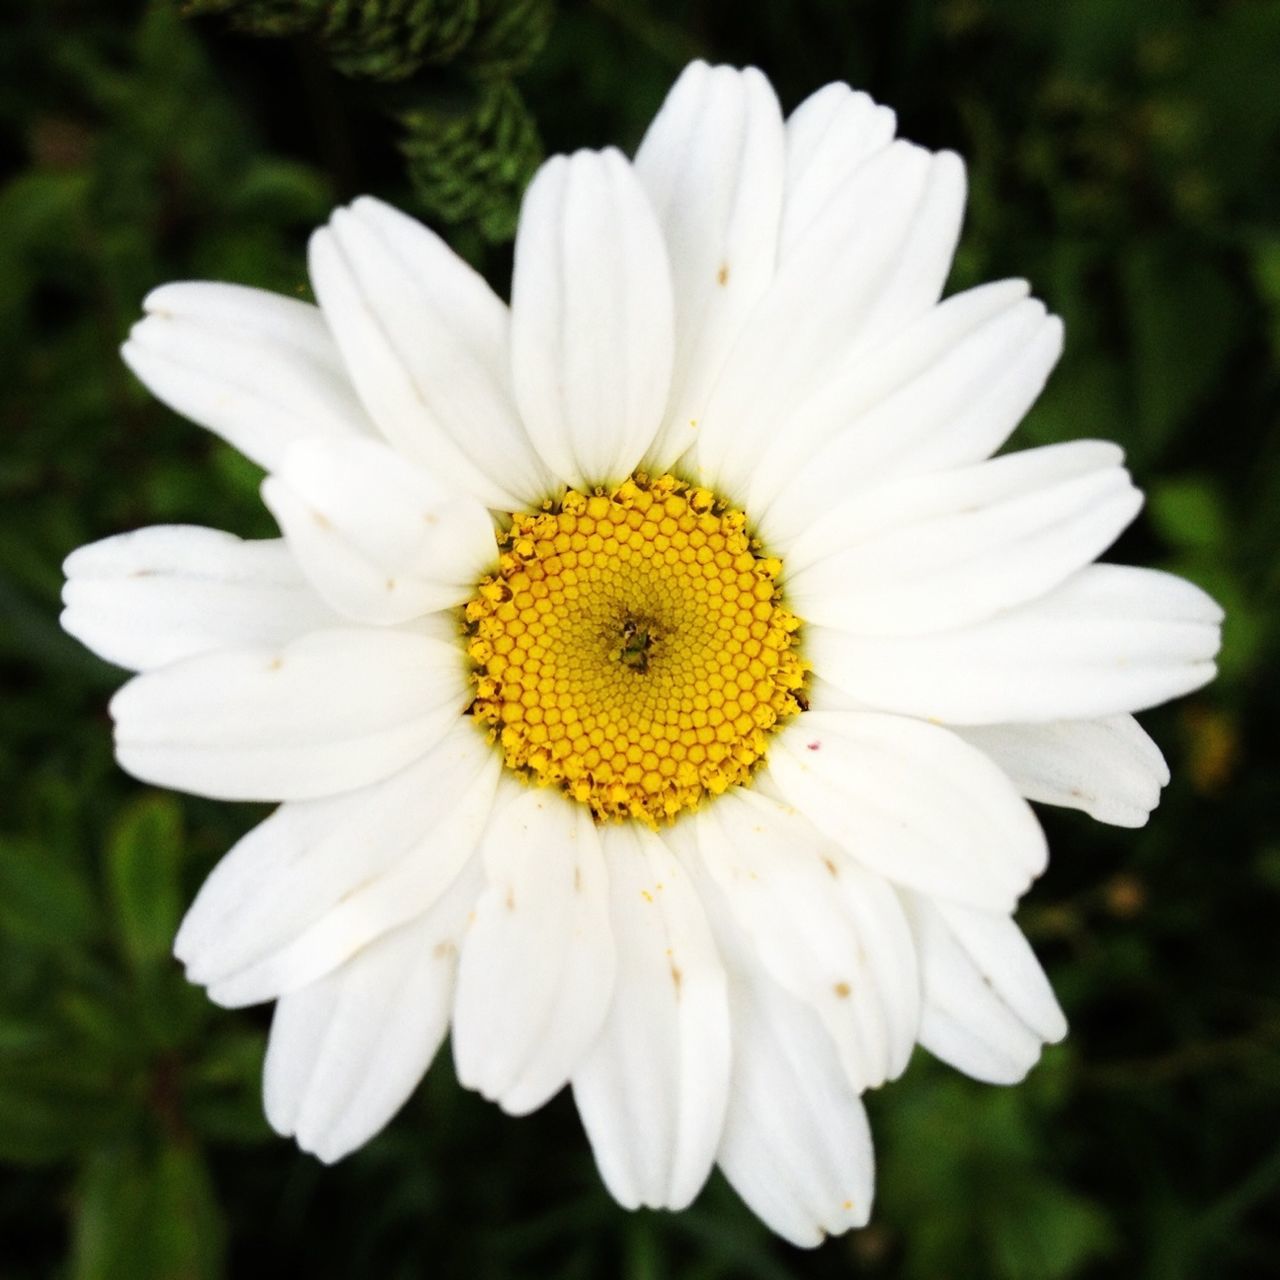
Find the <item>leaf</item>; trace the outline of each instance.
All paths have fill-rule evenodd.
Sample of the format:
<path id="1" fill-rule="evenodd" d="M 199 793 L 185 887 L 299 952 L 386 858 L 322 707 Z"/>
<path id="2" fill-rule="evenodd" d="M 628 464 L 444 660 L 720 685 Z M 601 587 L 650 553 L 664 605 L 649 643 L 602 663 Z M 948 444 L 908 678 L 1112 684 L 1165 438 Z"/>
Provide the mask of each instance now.
<path id="1" fill-rule="evenodd" d="M 543 154 L 537 125 L 516 88 L 508 82 L 497 81 L 480 89 L 474 99 L 461 105 L 422 105 L 403 114 L 404 135 L 401 144 L 417 199 L 429 214 L 448 224 L 473 228 L 489 241 L 498 242 L 514 237 L 521 197 Z"/>
<path id="2" fill-rule="evenodd" d="M 1148 513 L 1153 524 L 1166 543 L 1179 550 L 1211 552 L 1226 547 L 1230 536 L 1230 523 L 1219 493 L 1207 477 L 1184 477 L 1160 481 L 1149 492 L 1147 501 Z"/>
<path id="3" fill-rule="evenodd" d="M 258 157 L 249 167 L 235 190 L 230 194 L 228 208 L 239 218 L 286 223 L 317 223 L 323 220 L 333 203 L 331 186 L 317 170 L 307 165 L 274 157 Z"/>
<path id="4" fill-rule="evenodd" d="M 58 951 L 72 951 L 88 942 L 96 933 L 97 919 L 94 901 L 87 882 L 53 850 L 32 839 L 4 838 L 0 840 L 0 925 L 12 940 Z"/>
<path id="5" fill-rule="evenodd" d="M 192 1146 L 174 1143 L 153 1154 L 127 1150 L 104 1150 L 85 1165 L 80 1181 L 74 1222 L 71 1276 L 76 1280 L 211 1280 L 221 1275 L 225 1232 L 222 1214 L 203 1157 Z"/>
<path id="6" fill-rule="evenodd" d="M 152 794 L 135 801 L 119 817 L 109 839 L 106 862 L 109 895 L 119 942 L 128 961 L 137 971 L 167 962 L 183 906 L 179 876 L 183 845 L 182 813 L 177 801 L 170 795 Z"/>
<path id="7" fill-rule="evenodd" d="M 1007 1280 L 1056 1280 L 1079 1273 L 1084 1266 L 1109 1251 L 1113 1236 L 1105 1216 L 1096 1205 L 1051 1182 L 1033 1179 L 1010 1186 L 1008 1198 L 993 1213 L 991 1225 L 991 1245 L 996 1274 Z"/>
<path id="8" fill-rule="evenodd" d="M 1262 238 L 1255 244 L 1252 254 L 1252 270 L 1255 286 L 1267 311 L 1270 340 L 1274 358 L 1280 361 L 1280 236 L 1272 238 Z"/>
<path id="9" fill-rule="evenodd" d="M 0 294 L 0 369 L 20 350 L 18 339 L 23 307 L 38 277 L 36 267 L 50 256 L 65 254 L 64 244 L 78 235 L 87 220 L 85 206 L 88 184 L 86 175 L 78 171 L 27 171 L 0 189 L 0 276 L 6 283 Z"/>
<path id="10" fill-rule="evenodd" d="M 984 1280 L 1065 1280 L 1110 1247 L 1109 1223 L 1098 1206 L 1054 1179 L 1046 1168 L 1044 1125 L 1055 1125 L 1068 1104 L 1062 1079 L 1052 1079 L 1041 1089 L 1032 1081 L 1006 1091 L 914 1069 L 896 1091 L 876 1096 L 874 1122 L 880 1155 L 878 1218 L 882 1225 L 892 1221 L 904 1243 L 903 1275 L 911 1280 L 933 1280 L 937 1276 L 980 1278 Z M 1070 1069 L 1065 1057 L 1049 1070 L 1051 1075 Z M 963 1203 L 963 1211 L 938 1212 L 938 1206 Z"/>

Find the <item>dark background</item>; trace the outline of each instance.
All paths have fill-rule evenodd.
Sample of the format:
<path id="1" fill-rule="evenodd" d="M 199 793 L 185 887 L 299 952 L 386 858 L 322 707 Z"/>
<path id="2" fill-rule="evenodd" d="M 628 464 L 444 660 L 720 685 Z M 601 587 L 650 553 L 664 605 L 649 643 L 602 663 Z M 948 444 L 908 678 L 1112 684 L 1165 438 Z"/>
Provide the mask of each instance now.
<path id="1" fill-rule="evenodd" d="M 0 19 L 0 979 L 0 1276 L 91 1279 L 302 1274 L 319 1277 L 656 1277 L 1161 1278 L 1280 1275 L 1280 893 L 1276 641 L 1280 527 L 1280 6 L 1270 0 L 959 0 L 700 3 L 512 0 L 423 0 L 406 26 L 394 0 L 367 0 L 363 17 L 337 14 L 343 0 L 196 0 L 192 6 L 101 0 L 6 0 Z M 304 237 L 336 201 L 369 190 L 425 216 L 505 291 L 517 195 L 541 151 L 615 142 L 630 150 L 682 64 L 693 55 L 762 66 L 788 109 L 825 81 L 844 78 L 897 108 L 905 136 L 966 155 L 973 192 L 951 287 L 1023 274 L 1067 321 L 1067 354 L 1017 444 L 1099 435 L 1123 442 L 1149 504 L 1116 556 L 1172 568 L 1207 586 L 1228 608 L 1221 679 L 1196 697 L 1144 717 L 1175 770 L 1165 801 L 1143 832 L 1112 831 L 1074 813 L 1045 812 L 1055 858 L 1021 912 L 1072 1022 L 1072 1036 L 1014 1090 L 975 1085 L 918 1054 L 904 1080 L 869 1097 L 880 1162 L 873 1226 L 805 1255 L 772 1239 L 717 1176 L 686 1214 L 623 1214 L 602 1192 L 568 1097 L 519 1122 L 456 1088 L 447 1050 L 390 1131 L 331 1171 L 270 1135 L 260 1115 L 259 1074 L 267 1011 L 220 1012 L 183 981 L 167 950 L 184 903 L 257 811 L 148 792 L 114 769 L 104 704 L 121 678 L 58 631 L 59 562 L 76 544 L 152 522 L 195 522 L 269 536 L 253 467 L 145 396 L 115 355 L 147 289 L 172 278 L 221 278 L 305 294 Z"/>

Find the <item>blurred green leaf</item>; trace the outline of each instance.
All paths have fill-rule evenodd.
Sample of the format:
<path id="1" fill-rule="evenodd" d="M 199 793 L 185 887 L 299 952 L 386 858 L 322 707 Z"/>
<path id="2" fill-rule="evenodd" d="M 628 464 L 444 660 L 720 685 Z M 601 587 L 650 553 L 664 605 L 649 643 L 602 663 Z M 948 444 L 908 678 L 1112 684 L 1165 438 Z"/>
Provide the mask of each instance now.
<path id="1" fill-rule="evenodd" d="M 238 217 L 275 223 L 316 224 L 324 219 L 333 203 L 331 187 L 322 174 L 310 166 L 272 156 L 254 158 L 229 195 L 228 210 Z"/>
<path id="2" fill-rule="evenodd" d="M 77 1280 L 212 1280 L 222 1274 L 224 1225 L 206 1166 L 196 1150 L 182 1143 L 163 1147 L 158 1153 L 142 1155 L 127 1149 L 107 1149 L 95 1156 L 84 1168 L 78 1188 L 71 1275 Z"/>
<path id="3" fill-rule="evenodd" d="M 1280 239 L 1263 237 L 1252 247 L 1252 266 L 1254 279 L 1268 314 L 1269 334 L 1273 355 L 1280 361 Z"/>
<path id="4" fill-rule="evenodd" d="M 896 1216 L 911 1227 L 904 1241 L 904 1274 L 914 1280 L 929 1280 L 940 1275 L 988 1280 L 1058 1280 L 1079 1274 L 1083 1267 L 1106 1252 L 1113 1237 L 1102 1207 L 1052 1177 L 1039 1126 L 1056 1122 L 1037 1115 L 1036 1081 L 1020 1089 L 994 1089 L 963 1081 L 920 1063 L 911 1075 L 913 1091 L 883 1100 L 878 1201 L 894 1200 Z M 1051 1067 L 1039 1104 L 1050 1116 L 1066 1102 Z"/>
<path id="5" fill-rule="evenodd" d="M 0 370 L 6 367 L 20 355 L 19 340 L 23 330 L 24 311 L 42 268 L 50 271 L 65 257 L 64 244 L 80 235 L 88 216 L 87 201 L 91 178 L 79 170 L 66 172 L 29 171 L 14 177 L 0 189 L 0 277 L 6 284 L 0 292 Z"/>
<path id="6" fill-rule="evenodd" d="M 1114 1236 L 1106 1217 L 1097 1205 L 1050 1182 L 1018 1181 L 1010 1185 L 1006 1201 L 992 1214 L 991 1231 L 993 1274 L 1011 1280 L 1056 1280 L 1081 1273 L 1084 1267 L 1110 1251 Z"/>
<path id="7" fill-rule="evenodd" d="M 1163 480 L 1152 486 L 1147 495 L 1147 509 L 1153 525 L 1167 544 L 1176 549 L 1203 552 L 1213 552 L 1226 548 L 1230 534 L 1227 513 L 1219 495 L 1207 477 L 1184 477 Z"/>
<path id="8" fill-rule="evenodd" d="M 56 950 L 70 951 L 83 946 L 96 935 L 99 923 L 97 909 L 86 883 L 55 851 L 30 840 L 0 837 L 0 926 L 14 940 Z"/>
<path id="9" fill-rule="evenodd" d="M 170 794 L 149 794 L 134 801 L 118 818 L 111 833 L 106 854 L 106 873 L 118 936 L 126 957 L 135 968 L 142 969 L 167 961 L 182 911 L 180 872 L 184 842 L 182 811 L 176 799 Z"/>

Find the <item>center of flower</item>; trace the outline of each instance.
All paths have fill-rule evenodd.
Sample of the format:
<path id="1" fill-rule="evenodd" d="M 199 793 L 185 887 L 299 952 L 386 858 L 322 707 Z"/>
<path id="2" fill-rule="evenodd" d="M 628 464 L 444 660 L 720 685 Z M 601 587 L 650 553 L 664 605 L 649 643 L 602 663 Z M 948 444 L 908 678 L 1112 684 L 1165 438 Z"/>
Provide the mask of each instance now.
<path id="1" fill-rule="evenodd" d="M 795 644 L 800 621 L 782 605 L 778 583 L 781 561 L 766 555 L 746 531 L 746 518 L 708 490 L 689 486 L 667 474 L 652 480 L 638 473 L 610 493 L 568 491 L 559 503 L 537 513 L 518 513 L 500 540 L 498 568 L 483 580 L 465 610 L 475 695 L 470 711 L 496 738 L 507 765 L 539 785 L 554 785 L 591 809 L 598 819 L 635 818 L 650 824 L 671 820 L 703 799 L 749 780 L 777 723 L 803 708 L 804 666 Z"/>

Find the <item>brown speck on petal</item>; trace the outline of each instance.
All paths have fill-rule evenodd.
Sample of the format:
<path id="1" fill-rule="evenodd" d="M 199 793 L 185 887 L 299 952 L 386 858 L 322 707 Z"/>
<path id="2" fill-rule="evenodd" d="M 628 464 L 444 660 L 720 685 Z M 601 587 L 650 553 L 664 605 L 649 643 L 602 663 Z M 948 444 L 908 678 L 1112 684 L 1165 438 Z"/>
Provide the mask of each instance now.
<path id="1" fill-rule="evenodd" d="M 508 911 L 514 911 L 516 904 L 513 889 L 509 888 L 508 889 L 505 899 L 505 905 Z"/>
<path id="2" fill-rule="evenodd" d="M 717 273 L 717 283 L 722 287 L 727 285 L 730 271 L 728 263 L 726 262 L 721 264 Z"/>
<path id="3" fill-rule="evenodd" d="M 806 744 L 809 751 L 818 751 L 821 747 L 821 740 L 815 740 Z"/>
<path id="4" fill-rule="evenodd" d="M 838 865 L 830 857 L 823 857 L 823 863 L 830 875 L 834 878 L 838 878 L 839 872 Z"/>
<path id="5" fill-rule="evenodd" d="M 847 999 L 851 994 L 851 985 L 847 982 L 842 981 L 835 984 L 833 988 L 835 995 L 842 999 Z"/>

